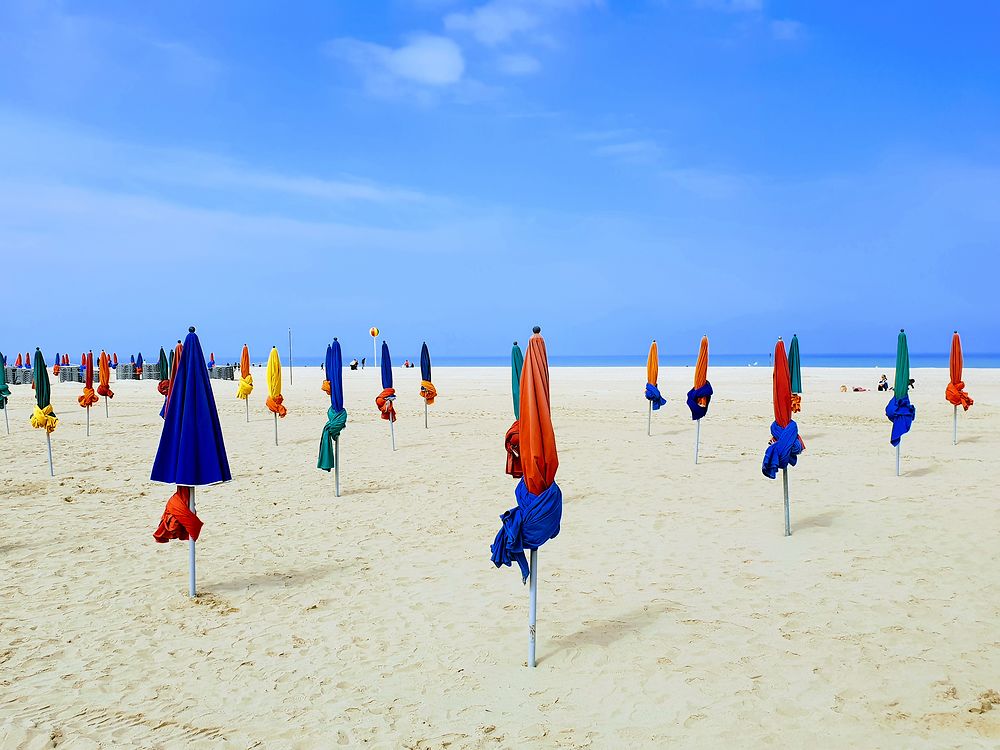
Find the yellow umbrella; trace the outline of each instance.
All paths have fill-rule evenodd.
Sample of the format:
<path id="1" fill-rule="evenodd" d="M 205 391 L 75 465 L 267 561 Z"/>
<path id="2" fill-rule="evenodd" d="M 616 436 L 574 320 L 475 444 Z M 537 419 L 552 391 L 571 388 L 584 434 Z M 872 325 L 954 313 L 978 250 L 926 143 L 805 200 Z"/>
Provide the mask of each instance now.
<path id="1" fill-rule="evenodd" d="M 242 351 L 240 365 L 241 378 L 238 384 L 237 398 L 244 400 L 246 404 L 247 422 L 249 422 L 249 403 L 248 399 L 253 389 L 253 381 L 250 368 L 250 359 L 247 345 L 245 344 Z"/>
<path id="2" fill-rule="evenodd" d="M 281 368 L 280 358 L 276 347 L 272 347 L 268 360 L 266 375 L 269 391 L 269 395 L 266 401 L 267 408 L 275 414 L 275 444 L 278 445 L 278 434 L 277 423 L 278 417 L 286 417 L 287 409 L 283 406 Z"/>

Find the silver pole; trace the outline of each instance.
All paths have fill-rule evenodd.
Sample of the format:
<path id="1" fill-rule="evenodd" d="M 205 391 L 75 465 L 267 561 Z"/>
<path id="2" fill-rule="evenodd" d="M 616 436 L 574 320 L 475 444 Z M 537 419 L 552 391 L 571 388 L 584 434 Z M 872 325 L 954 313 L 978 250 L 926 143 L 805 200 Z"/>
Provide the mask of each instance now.
<path id="1" fill-rule="evenodd" d="M 335 439 L 335 489 L 336 497 L 340 497 L 340 466 L 339 447 L 340 439 L 339 435 Z"/>
<path id="2" fill-rule="evenodd" d="M 189 543 L 189 597 L 196 598 L 196 544 L 193 538 Z M 192 513 L 196 513 L 195 490 L 195 486 L 190 486 L 189 507 Z"/>
<path id="3" fill-rule="evenodd" d="M 896 448 L 896 477 L 900 476 L 900 451 L 901 439 Z"/>
<path id="4" fill-rule="evenodd" d="M 50 467 L 50 476 L 54 476 L 54 469 L 53 464 L 51 444 L 50 433 L 46 432 L 48 452 L 48 456 Z"/>
<path id="5" fill-rule="evenodd" d="M 276 412 L 274 415 L 275 438 L 275 445 L 278 446 L 278 416 Z"/>
<path id="6" fill-rule="evenodd" d="M 429 428 L 428 427 L 428 405 L 425 399 L 425 429 Z"/>
<path id="7" fill-rule="evenodd" d="M 785 528 L 785 536 L 791 536 L 790 521 L 789 492 L 787 467 L 782 469 L 783 478 L 784 500 Z"/>
<path id="8" fill-rule="evenodd" d="M 528 656 L 528 666 L 535 669 L 536 663 L 536 627 L 537 605 L 537 549 L 530 549 L 529 597 L 529 633 Z"/>
<path id="9" fill-rule="evenodd" d="M 289 353 L 289 379 L 290 385 L 293 384 L 293 374 L 292 351 L 292 337 L 291 330 L 289 327 L 288 331 Z"/>
<path id="10" fill-rule="evenodd" d="M 700 437 L 700 418 L 696 422 L 696 430 L 695 453 L 695 464 L 698 464 L 698 460 Z"/>
<path id="11" fill-rule="evenodd" d="M 249 407 L 248 398 L 245 399 L 246 409 L 246 420 L 248 424 L 249 422 Z"/>
<path id="12" fill-rule="evenodd" d="M 390 412 L 390 417 L 389 421 L 390 425 L 390 429 L 392 444 L 392 450 L 395 451 L 396 449 L 394 434 L 394 420 Z"/>
<path id="13" fill-rule="evenodd" d="M 953 445 L 957 445 L 957 404 L 953 408 Z"/>
<path id="14" fill-rule="evenodd" d="M 89 438 L 90 435 L 90 405 L 86 409 L 86 433 Z"/>
<path id="15" fill-rule="evenodd" d="M 110 417 L 109 416 L 108 409 L 108 400 L 107 396 L 104 396 L 104 400 L 106 412 L 106 418 Z"/>
<path id="16" fill-rule="evenodd" d="M 652 401 L 650 401 L 649 404 L 648 414 L 647 433 L 648 436 L 651 436 L 651 421 L 652 405 Z"/>

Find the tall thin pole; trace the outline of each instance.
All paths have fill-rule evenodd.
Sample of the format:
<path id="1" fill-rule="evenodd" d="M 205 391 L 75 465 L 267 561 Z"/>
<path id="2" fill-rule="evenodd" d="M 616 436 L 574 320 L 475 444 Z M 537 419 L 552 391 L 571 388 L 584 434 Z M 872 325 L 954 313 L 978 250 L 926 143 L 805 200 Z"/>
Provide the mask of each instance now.
<path id="1" fill-rule="evenodd" d="M 791 536 L 790 521 L 789 492 L 787 467 L 782 469 L 783 478 L 784 500 L 785 528 L 785 536 Z"/>
<path id="2" fill-rule="evenodd" d="M 396 449 L 394 434 L 394 421 L 390 412 L 389 424 L 390 422 L 390 429 L 392 445 L 392 450 L 395 451 Z"/>
<path id="3" fill-rule="evenodd" d="M 695 453 L 695 464 L 698 464 L 699 447 L 700 439 L 700 418 L 696 422 L 696 430 Z"/>
<path id="4" fill-rule="evenodd" d="M 429 428 L 428 427 L 428 405 L 425 399 L 425 429 Z"/>
<path id="5" fill-rule="evenodd" d="M 535 669 L 536 663 L 536 629 L 537 607 L 537 581 L 538 577 L 537 568 L 537 549 L 530 549 L 529 597 L 529 632 L 528 655 L 528 666 Z"/>
<path id="6" fill-rule="evenodd" d="M 896 446 L 896 476 L 899 477 L 900 475 L 900 452 L 901 440 Z"/>
<path id="7" fill-rule="evenodd" d="M 246 420 L 248 424 L 249 422 L 249 405 L 248 398 L 245 399 L 246 409 Z"/>
<path id="8" fill-rule="evenodd" d="M 289 362 L 289 378 L 290 386 L 293 382 L 293 372 L 292 349 L 292 334 L 290 326 L 288 332 L 288 340 Z"/>
<path id="9" fill-rule="evenodd" d="M 90 435 L 90 406 L 87 406 L 86 411 L 86 433 L 89 438 Z"/>
<path id="10" fill-rule="evenodd" d="M 340 436 L 338 435 L 335 439 L 335 491 L 336 497 L 340 497 L 340 463 L 339 450 Z"/>
<path id="11" fill-rule="evenodd" d="M 194 539 L 190 539 L 189 544 L 189 597 L 196 598 L 196 544 Z M 195 486 L 190 486 L 189 507 L 192 513 L 196 513 L 195 490 Z"/>
<path id="12" fill-rule="evenodd" d="M 652 400 L 649 403 L 648 415 L 647 430 L 647 435 L 651 437 L 651 422 L 652 404 Z"/>
<path id="13" fill-rule="evenodd" d="M 104 400 L 106 413 L 106 418 L 110 417 L 109 416 L 108 407 L 108 400 L 107 396 L 104 396 Z"/>
<path id="14" fill-rule="evenodd" d="M 276 412 L 274 415 L 275 441 L 275 445 L 278 446 L 278 416 Z"/>
<path id="15" fill-rule="evenodd" d="M 54 471 L 52 455 L 51 443 L 50 432 L 46 431 L 49 465 L 50 463 L 50 476 L 54 476 Z"/>
<path id="16" fill-rule="evenodd" d="M 957 445 L 957 404 L 953 408 L 953 445 Z"/>

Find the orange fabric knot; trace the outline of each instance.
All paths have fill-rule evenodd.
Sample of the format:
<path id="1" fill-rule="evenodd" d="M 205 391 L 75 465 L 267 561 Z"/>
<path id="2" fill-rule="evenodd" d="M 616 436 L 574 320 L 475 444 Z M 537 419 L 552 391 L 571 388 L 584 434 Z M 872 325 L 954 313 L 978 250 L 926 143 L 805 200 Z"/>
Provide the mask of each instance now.
<path id="1" fill-rule="evenodd" d="M 973 399 L 964 391 L 965 385 L 963 381 L 955 383 L 949 383 L 946 389 L 945 396 L 950 403 L 956 406 L 962 406 L 966 412 L 974 403 Z"/>
<path id="2" fill-rule="evenodd" d="M 507 454 L 506 473 L 514 478 L 521 478 L 523 475 L 520 453 L 520 436 L 519 432 L 520 428 L 519 421 L 515 421 L 506 433 L 504 444 Z"/>
<path id="3" fill-rule="evenodd" d="M 430 381 L 422 380 L 420 388 L 420 394 L 425 400 L 428 405 L 433 404 L 437 394 L 436 388 L 434 386 Z"/>
<path id="4" fill-rule="evenodd" d="M 322 384 L 321 388 L 327 395 L 331 395 L 331 386 L 329 380 L 324 380 Z"/>
<path id="5" fill-rule="evenodd" d="M 266 400 L 266 405 L 268 409 L 282 418 L 286 417 L 287 410 L 283 405 L 283 396 L 280 395 L 276 397 L 269 396 Z"/>
<path id="6" fill-rule="evenodd" d="M 169 392 L 170 384 L 170 380 L 162 380 L 158 382 L 157 389 L 160 395 L 167 396 Z"/>
<path id="7" fill-rule="evenodd" d="M 60 366 L 57 362 L 53 367 L 53 374 L 54 376 L 58 376 L 60 372 Z"/>
<path id="8" fill-rule="evenodd" d="M 185 486 L 178 486 L 177 491 L 168 501 L 159 525 L 153 535 L 156 542 L 165 543 L 172 539 L 185 540 L 189 539 L 197 540 L 203 525 L 202 521 L 190 509 L 190 488 Z"/>
<path id="9" fill-rule="evenodd" d="M 791 413 L 797 413 L 801 411 L 801 394 L 791 394 Z"/>
<path id="10" fill-rule="evenodd" d="M 85 387 L 82 395 L 78 397 L 78 401 L 81 407 L 88 408 L 98 402 L 99 400 L 93 388 L 89 388 Z"/>
<path id="11" fill-rule="evenodd" d="M 392 388 L 385 388 L 376 398 L 376 404 L 381 413 L 381 418 L 384 420 L 396 421 L 396 414 L 394 408 L 392 399 L 395 395 L 395 390 Z"/>
<path id="12" fill-rule="evenodd" d="M 97 391 L 98 395 L 103 396 L 109 398 L 113 398 L 114 394 L 110 387 L 106 385 L 98 385 Z"/>

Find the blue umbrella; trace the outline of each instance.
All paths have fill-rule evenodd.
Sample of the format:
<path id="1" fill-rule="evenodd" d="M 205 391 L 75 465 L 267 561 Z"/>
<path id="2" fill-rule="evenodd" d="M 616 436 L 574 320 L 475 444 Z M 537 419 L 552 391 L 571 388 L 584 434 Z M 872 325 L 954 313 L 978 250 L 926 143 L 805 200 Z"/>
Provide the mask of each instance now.
<path id="1" fill-rule="evenodd" d="M 335 470 L 335 480 L 336 496 L 340 497 L 339 482 L 339 435 L 346 426 L 347 416 L 343 399 L 342 362 L 342 351 L 338 340 L 335 337 L 333 343 L 327 347 L 325 362 L 326 379 L 328 383 L 331 402 L 327 415 L 328 419 L 321 437 L 317 467 L 326 471 Z"/>
<path id="2" fill-rule="evenodd" d="M 202 523 L 195 514 L 195 487 L 228 481 L 232 479 L 217 410 L 200 341 L 191 326 L 180 355 L 164 408 L 164 423 L 151 474 L 151 481 L 177 485 L 177 491 L 168 502 L 160 524 L 153 537 L 160 543 L 173 539 L 190 540 L 190 572 L 189 595 L 194 598 L 196 592 L 195 545 Z"/>
<path id="3" fill-rule="evenodd" d="M 425 430 L 428 426 L 428 405 L 433 404 L 437 395 L 437 391 L 432 382 L 431 367 L 431 362 L 428 348 L 425 341 L 422 345 L 420 358 L 421 380 L 420 395 L 424 399 L 425 407 Z"/>
<path id="4" fill-rule="evenodd" d="M 376 399 L 376 404 L 380 410 L 382 419 L 389 421 L 393 450 L 395 450 L 394 427 L 396 416 L 393 404 L 395 398 L 389 350 L 386 342 L 383 340 L 381 351 L 381 377 L 383 390 Z"/>
<path id="5" fill-rule="evenodd" d="M 143 364 L 143 357 L 140 351 L 136 359 L 136 373 L 135 375 L 136 379 L 140 379 L 142 374 Z"/>

